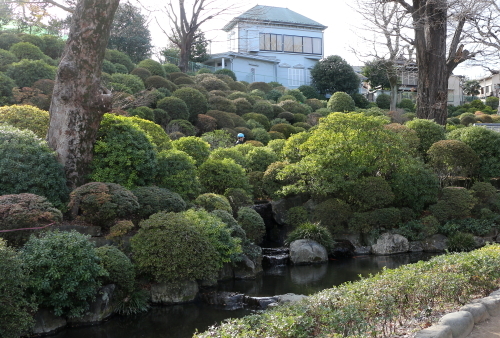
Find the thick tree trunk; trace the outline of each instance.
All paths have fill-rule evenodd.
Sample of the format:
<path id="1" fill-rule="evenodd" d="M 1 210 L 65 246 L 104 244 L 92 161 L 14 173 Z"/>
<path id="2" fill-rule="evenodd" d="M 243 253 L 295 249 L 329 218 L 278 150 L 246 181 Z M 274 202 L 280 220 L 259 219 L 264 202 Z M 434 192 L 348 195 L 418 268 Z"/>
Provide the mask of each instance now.
<path id="1" fill-rule="evenodd" d="M 413 14 L 415 34 L 415 43 L 418 68 L 417 105 L 417 109 L 416 114 L 418 118 L 425 119 L 433 119 L 437 124 L 445 125 L 447 117 L 447 96 L 448 88 L 446 46 L 447 4 L 446 0 L 425 1 L 413 1 L 420 5 Z"/>
<path id="2" fill-rule="evenodd" d="M 50 123 L 47 139 L 50 146 L 56 151 L 59 161 L 64 165 L 68 182 L 68 186 L 72 189 L 84 183 L 92 157 L 93 146 L 103 114 L 111 110 L 111 94 L 101 86 L 101 69 L 110 32 L 111 25 L 119 0 L 79 0 L 73 14 L 72 22 L 68 39 L 57 73 L 50 110 Z"/>
<path id="3" fill-rule="evenodd" d="M 396 111 L 397 107 L 398 92 L 399 86 L 397 82 L 395 83 L 391 83 L 390 94 L 390 111 Z"/>

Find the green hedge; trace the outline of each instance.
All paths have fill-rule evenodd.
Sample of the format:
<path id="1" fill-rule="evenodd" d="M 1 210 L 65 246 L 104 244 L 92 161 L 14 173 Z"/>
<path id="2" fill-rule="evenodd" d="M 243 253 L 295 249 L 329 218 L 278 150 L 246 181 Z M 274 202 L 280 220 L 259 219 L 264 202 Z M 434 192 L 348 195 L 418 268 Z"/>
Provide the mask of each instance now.
<path id="1" fill-rule="evenodd" d="M 499 286 L 497 280 L 500 276 L 500 245 L 491 245 L 474 252 L 442 255 L 429 261 L 406 265 L 392 270 L 385 270 L 378 274 L 355 282 L 349 282 L 316 294 L 301 302 L 289 305 L 285 305 L 257 314 L 238 319 L 231 319 L 216 327 L 211 327 L 205 333 L 194 334 L 197 338 L 220 337 L 244 338 L 257 337 L 291 338 L 304 337 L 341 337 L 393 336 L 398 327 L 419 318 L 422 325 L 432 316 L 448 309 L 450 304 L 459 305 L 468 302 L 472 295 L 486 294 Z"/>

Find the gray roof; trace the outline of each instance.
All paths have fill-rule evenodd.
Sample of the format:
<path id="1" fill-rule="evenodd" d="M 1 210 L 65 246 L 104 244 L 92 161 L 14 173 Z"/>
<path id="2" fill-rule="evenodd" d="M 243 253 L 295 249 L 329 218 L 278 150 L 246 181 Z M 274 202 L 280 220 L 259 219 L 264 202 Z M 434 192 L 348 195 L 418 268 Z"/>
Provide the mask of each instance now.
<path id="1" fill-rule="evenodd" d="M 315 28 L 323 30 L 328 27 L 317 22 L 302 15 L 287 8 L 257 5 L 240 15 L 234 18 L 227 24 L 223 28 L 223 30 L 228 31 L 232 29 L 237 22 L 242 21 L 252 21 L 269 23 L 284 24 L 296 26 L 297 25 Z"/>

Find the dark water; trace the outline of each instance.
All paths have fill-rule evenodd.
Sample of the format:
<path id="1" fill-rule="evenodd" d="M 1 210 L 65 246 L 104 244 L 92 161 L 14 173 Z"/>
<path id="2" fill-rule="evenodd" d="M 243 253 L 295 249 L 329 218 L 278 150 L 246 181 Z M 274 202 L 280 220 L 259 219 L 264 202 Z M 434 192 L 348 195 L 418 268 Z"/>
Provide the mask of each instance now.
<path id="1" fill-rule="evenodd" d="M 383 267 L 392 268 L 430 258 L 432 254 L 411 254 L 384 256 L 359 256 L 354 258 L 330 261 L 326 264 L 311 266 L 287 266 L 268 269 L 255 280 L 221 282 L 217 288 L 222 291 L 232 291 L 244 293 L 249 296 L 271 296 L 289 293 L 304 294 L 308 295 L 345 282 L 359 279 L 359 275 L 366 276 L 379 272 Z M 241 317 L 253 312 L 247 309 L 233 310 L 224 310 L 201 303 L 160 307 L 154 307 L 147 313 L 135 316 L 124 317 L 116 316 L 101 325 L 87 327 L 69 328 L 52 337 L 61 338 L 187 338 L 192 336 L 196 329 L 201 332 L 206 330 L 209 326 L 218 323 L 227 318 Z"/>

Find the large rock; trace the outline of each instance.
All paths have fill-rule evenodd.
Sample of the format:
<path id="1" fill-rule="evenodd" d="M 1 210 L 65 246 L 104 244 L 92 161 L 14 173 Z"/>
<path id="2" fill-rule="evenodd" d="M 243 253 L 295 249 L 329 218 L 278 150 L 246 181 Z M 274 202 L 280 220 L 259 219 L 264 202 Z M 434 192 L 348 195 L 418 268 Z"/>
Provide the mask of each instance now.
<path id="1" fill-rule="evenodd" d="M 243 255 L 243 259 L 240 261 L 236 263 L 236 265 L 233 270 L 234 274 L 234 278 L 239 279 L 252 279 L 256 278 L 257 274 L 262 271 L 262 265 L 257 264 L 245 255 Z"/>
<path id="2" fill-rule="evenodd" d="M 166 305 L 186 303 L 193 301 L 196 297 L 198 293 L 199 289 L 196 281 L 182 281 L 178 282 L 164 283 L 159 283 L 151 285 L 150 296 L 151 294 L 151 301 L 156 304 L 162 304 Z"/>
<path id="3" fill-rule="evenodd" d="M 464 338 L 468 336 L 474 327 L 474 319 L 471 313 L 466 311 L 459 311 L 444 315 L 438 322 L 439 325 L 449 326 L 451 329 L 453 338 Z"/>
<path id="4" fill-rule="evenodd" d="M 69 318 L 68 321 L 69 324 L 88 324 L 101 322 L 109 317 L 113 314 L 112 299 L 114 293 L 115 287 L 114 283 L 103 287 L 99 290 L 95 300 L 90 305 L 89 311 L 85 315 L 81 317 L 75 318 Z"/>
<path id="5" fill-rule="evenodd" d="M 307 264 L 327 262 L 328 258 L 327 250 L 321 245 L 314 240 L 306 239 L 302 239 L 294 241 L 290 244 L 290 259 L 293 264 Z"/>
<path id="6" fill-rule="evenodd" d="M 429 237 L 422 241 L 422 247 L 424 252 L 444 252 L 447 248 L 447 237 L 441 234 L 436 234 L 430 237 Z"/>
<path id="7" fill-rule="evenodd" d="M 206 303 L 212 305 L 219 306 L 217 307 L 222 307 L 227 310 L 233 310 L 243 308 L 243 304 L 244 294 L 237 293 L 233 292 L 217 291 L 207 291 L 209 292 L 204 292 L 200 294 L 201 299 Z"/>
<path id="8" fill-rule="evenodd" d="M 400 253 L 404 253 L 409 251 L 409 244 L 408 240 L 404 237 L 398 234 L 384 233 L 377 240 L 376 244 L 372 245 L 372 253 L 378 255 L 387 255 Z"/>
<path id="9" fill-rule="evenodd" d="M 41 307 L 34 316 L 35 325 L 34 325 L 32 333 L 35 335 L 44 335 L 53 334 L 59 330 L 67 325 L 67 322 L 65 318 L 57 316 L 47 309 Z"/>

